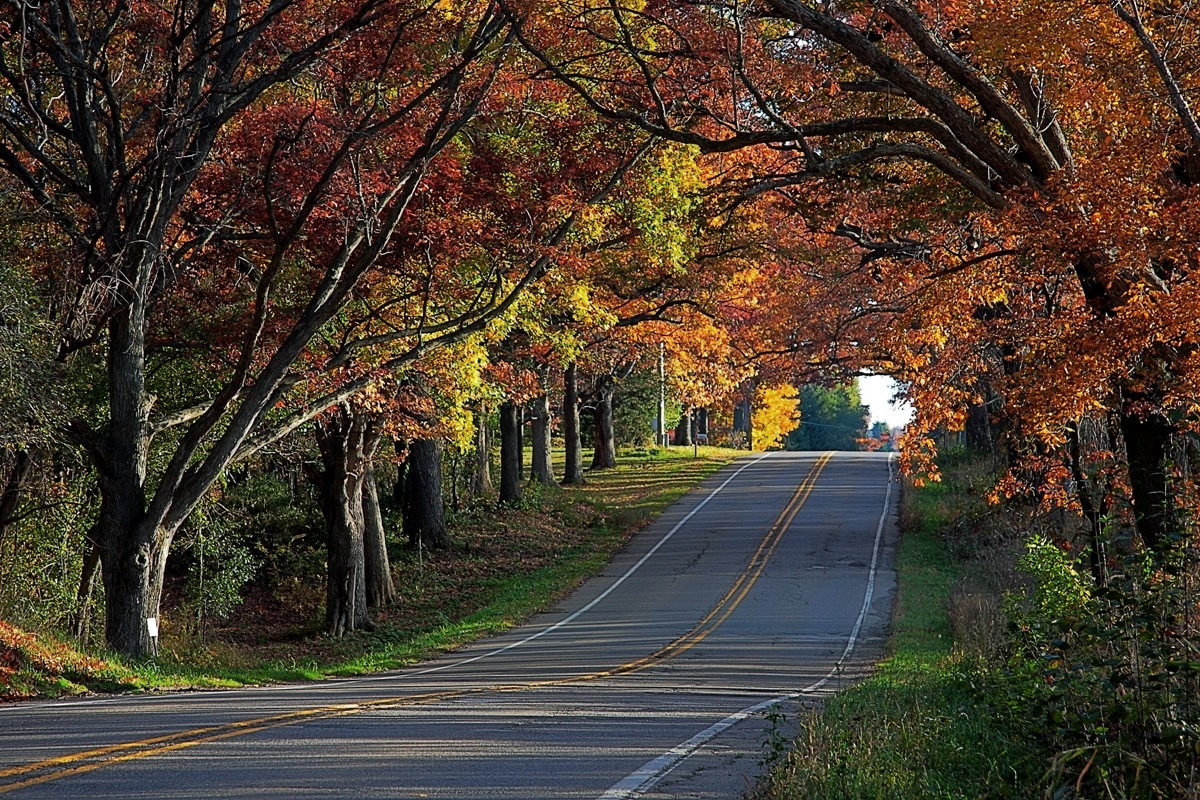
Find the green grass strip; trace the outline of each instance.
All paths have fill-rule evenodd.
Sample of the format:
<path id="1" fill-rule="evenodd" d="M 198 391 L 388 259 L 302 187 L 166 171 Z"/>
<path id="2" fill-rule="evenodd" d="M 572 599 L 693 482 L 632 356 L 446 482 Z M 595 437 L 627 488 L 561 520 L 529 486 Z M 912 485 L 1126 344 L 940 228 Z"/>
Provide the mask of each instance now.
<path id="1" fill-rule="evenodd" d="M 1022 797 L 1031 760 L 1013 735 L 1006 716 L 989 699 L 988 674 L 974 658 L 955 650 L 947 610 L 948 595 L 965 570 L 936 533 L 946 518 L 942 502 L 946 489 L 934 484 L 923 497 L 908 498 L 905 529 L 897 552 L 897 602 L 890 653 L 872 676 L 830 699 L 823 709 L 805 713 L 791 750 L 777 757 L 755 796 L 767 800 L 877 799 Z"/>

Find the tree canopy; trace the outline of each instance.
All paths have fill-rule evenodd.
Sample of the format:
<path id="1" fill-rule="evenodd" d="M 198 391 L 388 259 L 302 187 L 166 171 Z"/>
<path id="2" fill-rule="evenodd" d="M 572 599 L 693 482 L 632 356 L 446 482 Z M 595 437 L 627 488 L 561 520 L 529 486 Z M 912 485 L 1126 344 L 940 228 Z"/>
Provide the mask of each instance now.
<path id="1" fill-rule="evenodd" d="M 0 420 L 5 475 L 0 527 L 39 513 L 17 509 L 28 478 L 71 481 L 80 502 L 76 547 L 102 563 L 107 643 L 130 656 L 148 652 L 147 618 L 157 617 L 174 538 L 237 470 L 253 469 L 313 434 L 331 459 L 334 431 L 471 446 L 497 409 L 536 403 L 541 454 L 553 426 L 590 412 L 597 426 L 595 467 L 607 467 L 616 434 L 645 439 L 650 408 L 731 430 L 735 404 L 746 402 L 753 446 L 772 446 L 791 424 L 790 386 L 801 386 L 801 424 L 789 447 L 843 447 L 866 435 L 853 375 L 893 374 L 917 410 L 903 449 L 908 467 L 936 476 L 932 434 L 964 429 L 1008 469 L 998 494 L 1075 507 L 1092 518 L 1095 538 L 1116 519 L 1156 558 L 1170 549 L 1196 491 L 1188 461 L 1200 423 L 1196 276 L 1200 130 L 1190 105 L 1197 73 L 1194 22 L 1183 7 L 1115 3 L 851 2 L 834 5 L 784 0 L 495 0 L 230 3 L 86 3 L 4 4 L 0 42 L 0 172 L 5 258 L 0 270 L 0 335 L 7 370 Z M 641 423 L 614 425 L 611 416 L 623 382 Z M 366 441 L 338 444 L 343 469 Z M 351 546 L 360 510 L 344 509 Z"/>

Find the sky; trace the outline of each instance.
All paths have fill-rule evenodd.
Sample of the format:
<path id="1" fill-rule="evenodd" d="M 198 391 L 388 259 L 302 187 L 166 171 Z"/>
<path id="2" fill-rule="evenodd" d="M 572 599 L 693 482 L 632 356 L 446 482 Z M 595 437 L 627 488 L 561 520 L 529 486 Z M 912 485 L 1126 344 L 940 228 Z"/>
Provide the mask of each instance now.
<path id="1" fill-rule="evenodd" d="M 859 388 L 862 402 L 870 407 L 871 422 L 883 421 L 891 427 L 903 426 L 911 420 L 913 413 L 911 406 L 905 404 L 895 405 L 891 399 L 897 385 L 892 378 L 885 376 L 867 376 L 858 378 Z"/>

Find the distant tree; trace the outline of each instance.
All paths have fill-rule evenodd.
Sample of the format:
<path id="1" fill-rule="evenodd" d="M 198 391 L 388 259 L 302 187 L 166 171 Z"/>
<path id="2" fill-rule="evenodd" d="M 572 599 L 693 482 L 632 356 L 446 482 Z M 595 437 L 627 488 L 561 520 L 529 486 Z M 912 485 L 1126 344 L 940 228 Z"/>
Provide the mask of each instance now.
<path id="1" fill-rule="evenodd" d="M 832 387 L 810 384 L 800 388 L 801 421 L 799 427 L 788 436 L 786 450 L 859 450 L 859 440 L 866 437 L 869 420 L 869 409 L 862 404 L 857 385 L 852 382 Z"/>
<path id="2" fill-rule="evenodd" d="M 763 385 L 757 387 L 754 393 L 754 436 L 753 449 L 762 450 L 777 448 L 784 443 L 796 424 L 802 420 L 798 402 L 799 398 L 794 387 L 787 385 Z"/>
<path id="3" fill-rule="evenodd" d="M 654 442 L 659 387 L 656 369 L 643 368 L 635 370 L 618 386 L 614 399 L 614 429 L 617 441 L 626 446 L 647 446 Z"/>

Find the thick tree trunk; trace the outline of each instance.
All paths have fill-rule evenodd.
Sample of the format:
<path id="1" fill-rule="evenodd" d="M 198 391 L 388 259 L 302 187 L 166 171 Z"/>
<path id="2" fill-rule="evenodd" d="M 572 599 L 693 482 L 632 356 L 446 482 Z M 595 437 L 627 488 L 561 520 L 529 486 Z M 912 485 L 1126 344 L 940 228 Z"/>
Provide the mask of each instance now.
<path id="1" fill-rule="evenodd" d="M 613 400 L 615 392 L 615 384 L 612 376 L 603 376 L 600 380 L 597 389 L 597 397 L 594 420 L 595 448 L 590 469 L 594 470 L 612 468 L 616 466 L 616 452 L 615 433 L 613 423 Z"/>
<path id="2" fill-rule="evenodd" d="M 471 492 L 477 496 L 491 496 L 495 491 L 491 476 L 490 450 L 492 437 L 488 422 L 488 414 L 482 406 L 475 412 L 475 431 L 474 466 L 471 484 Z"/>
<path id="3" fill-rule="evenodd" d="M 100 524 L 100 553 L 105 594 L 106 645 L 126 656 L 139 659 L 153 652 L 146 619 L 157 618 L 162 575 L 152 577 L 152 567 L 165 566 L 165 559 L 155 556 L 156 544 L 161 552 L 169 545 L 169 534 L 163 533 L 161 543 L 153 520 L 147 519 L 145 485 L 149 435 L 149 406 L 145 393 L 144 332 L 144 307 L 140 298 L 132 298 L 130 307 L 110 321 L 108 363 L 110 424 L 106 437 L 88 443 L 98 474 L 102 500 Z M 152 593 L 152 584 L 160 588 Z"/>
<path id="4" fill-rule="evenodd" d="M 996 452 L 995 443 L 991 422 L 986 405 L 982 403 L 973 404 L 968 408 L 967 417 L 964 428 L 968 448 L 973 452 L 981 455 L 994 456 Z"/>
<path id="5" fill-rule="evenodd" d="M 551 406 L 548 394 L 543 394 L 533 400 L 532 431 L 532 459 L 530 479 L 534 482 L 549 486 L 557 486 L 552 467 Z"/>
<path id="6" fill-rule="evenodd" d="M 364 474 L 369 462 L 365 451 L 366 419 L 343 406 L 318 423 L 316 439 L 321 455 L 321 469 L 311 475 L 317 480 L 321 508 L 325 519 L 327 542 L 327 571 L 326 630 L 331 636 L 340 637 L 355 630 L 372 628 L 367 601 L 364 532 L 363 495 Z"/>
<path id="7" fill-rule="evenodd" d="M 367 465 L 363 481 L 362 503 L 364 526 L 364 551 L 367 605 L 371 608 L 378 608 L 390 605 L 396 601 L 396 591 L 392 576 L 379 500 L 376 476 L 373 466 Z"/>
<path id="8" fill-rule="evenodd" d="M 1130 389 L 1128 382 L 1119 386 L 1118 425 L 1125 443 L 1127 473 L 1131 490 L 1136 529 L 1144 545 L 1158 557 L 1169 544 L 1177 519 L 1167 489 L 1167 465 L 1170 440 L 1175 428 L 1163 412 L 1161 392 L 1156 386 L 1153 377 L 1143 380 L 1144 388 Z M 1112 268 L 1105 254 L 1086 254 L 1076 262 L 1075 269 L 1084 295 L 1093 314 L 1100 319 L 1112 317 L 1128 302 L 1128 289 L 1123 281 L 1108 279 Z M 1152 363 L 1143 366 L 1143 378 L 1168 365 L 1158 361 L 1155 354 L 1143 357 Z"/>
<path id="9" fill-rule="evenodd" d="M 145 516 L 140 487 L 125 486 L 123 491 L 117 491 L 109 483 L 105 504 L 109 510 L 99 520 L 101 532 L 100 557 L 105 596 L 105 638 L 107 646 L 127 657 L 137 659 L 152 654 L 152 644 L 146 619 L 157 616 L 157 599 L 151 600 L 151 567 L 157 560 L 153 558 L 153 536 L 145 533 Z"/>
<path id="10" fill-rule="evenodd" d="M 500 407 L 500 432 L 501 436 L 500 465 L 501 476 L 499 501 L 504 504 L 511 504 L 519 502 L 521 498 L 522 453 L 520 432 L 521 422 L 520 410 L 516 404 L 506 400 Z"/>
<path id="11" fill-rule="evenodd" d="M 578 485 L 583 483 L 582 449 L 577 366 L 573 360 L 565 369 L 564 382 L 563 422 L 565 446 L 565 460 L 563 484 Z"/>
<path id="12" fill-rule="evenodd" d="M 404 518 L 404 531 L 411 545 L 431 550 L 447 549 L 451 543 L 445 521 L 444 502 L 442 492 L 442 464 L 443 450 L 441 442 L 431 439 L 420 439 L 412 442 L 409 449 L 407 478 L 405 487 Z"/>
<path id="13" fill-rule="evenodd" d="M 691 446 L 693 443 L 693 433 L 692 426 L 693 420 L 690 407 L 684 406 L 682 416 L 675 429 L 675 444 L 679 446 Z"/>
<path id="14" fill-rule="evenodd" d="M 1167 466 L 1170 438 L 1174 431 L 1172 424 L 1160 411 L 1161 405 L 1151 400 L 1143 393 L 1126 390 L 1123 394 L 1119 418 L 1120 429 L 1124 439 L 1137 532 L 1146 546 L 1160 556 L 1170 545 L 1176 521 L 1167 486 Z"/>

